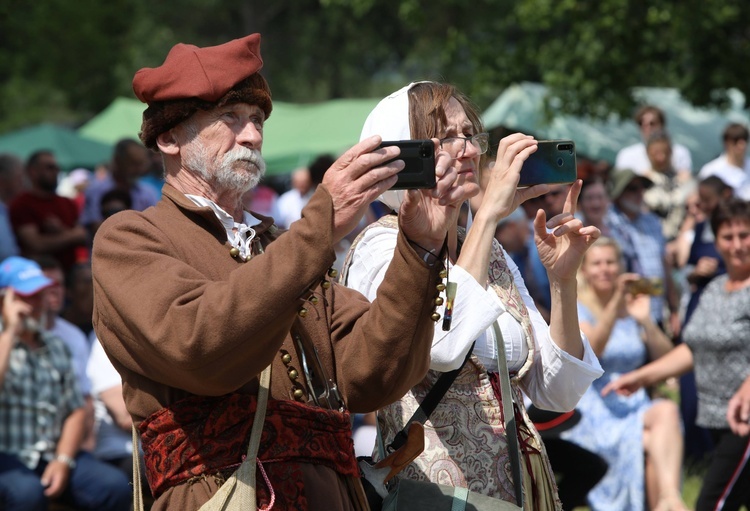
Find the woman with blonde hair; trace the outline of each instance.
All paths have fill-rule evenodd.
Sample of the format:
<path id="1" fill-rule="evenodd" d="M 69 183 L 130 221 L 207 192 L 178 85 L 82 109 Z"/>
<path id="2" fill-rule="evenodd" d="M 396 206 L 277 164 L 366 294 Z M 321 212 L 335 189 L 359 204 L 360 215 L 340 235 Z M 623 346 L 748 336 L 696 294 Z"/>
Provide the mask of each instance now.
<path id="1" fill-rule="evenodd" d="M 584 256 L 579 272 L 579 288 L 578 311 L 581 329 L 587 336 L 604 369 L 604 375 L 595 381 L 577 405 L 583 417 L 576 426 L 562 436 L 603 457 L 610 464 L 607 474 L 589 493 L 589 503 L 592 510 L 621 511 L 642 510 L 647 501 L 649 510 L 685 510 L 680 493 L 680 483 L 683 444 L 678 409 L 674 402 L 662 399 L 652 401 L 643 389 L 628 397 L 601 394 L 602 389 L 613 379 L 667 353 L 672 347 L 671 341 L 651 318 L 649 291 L 637 274 L 623 272 L 622 256 L 619 245 L 613 238 L 601 237 L 590 248 Z"/>

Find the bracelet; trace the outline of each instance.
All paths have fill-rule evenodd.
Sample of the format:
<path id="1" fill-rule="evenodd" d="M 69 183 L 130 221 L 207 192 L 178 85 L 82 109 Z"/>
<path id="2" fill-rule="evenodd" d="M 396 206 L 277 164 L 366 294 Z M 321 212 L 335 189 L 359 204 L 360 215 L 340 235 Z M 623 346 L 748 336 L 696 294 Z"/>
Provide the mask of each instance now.
<path id="1" fill-rule="evenodd" d="M 68 468 L 72 470 L 76 468 L 77 463 L 76 463 L 75 459 L 65 454 L 59 454 L 53 459 L 68 466 Z"/>

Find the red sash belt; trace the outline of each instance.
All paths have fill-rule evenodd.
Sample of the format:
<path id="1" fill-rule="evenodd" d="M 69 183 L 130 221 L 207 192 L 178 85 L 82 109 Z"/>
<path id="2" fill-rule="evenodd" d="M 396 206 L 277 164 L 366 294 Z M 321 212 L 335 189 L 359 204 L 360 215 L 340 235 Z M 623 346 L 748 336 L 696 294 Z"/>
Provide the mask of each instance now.
<path id="1" fill-rule="evenodd" d="M 245 457 L 257 402 L 254 395 L 234 393 L 220 397 L 206 397 L 196 396 L 179 401 L 152 415 L 141 423 L 140 428 L 147 478 L 153 493 L 157 497 L 170 488 L 194 477 L 213 474 L 237 467 Z M 308 463 L 326 466 L 345 476 L 359 476 L 358 469 L 353 447 L 349 414 L 305 405 L 290 401 L 269 400 L 257 459 L 262 463 L 280 462 L 261 472 L 266 473 L 277 494 L 282 493 L 291 497 L 302 492 L 298 463 Z M 259 488 L 259 502 L 266 490 Z"/>

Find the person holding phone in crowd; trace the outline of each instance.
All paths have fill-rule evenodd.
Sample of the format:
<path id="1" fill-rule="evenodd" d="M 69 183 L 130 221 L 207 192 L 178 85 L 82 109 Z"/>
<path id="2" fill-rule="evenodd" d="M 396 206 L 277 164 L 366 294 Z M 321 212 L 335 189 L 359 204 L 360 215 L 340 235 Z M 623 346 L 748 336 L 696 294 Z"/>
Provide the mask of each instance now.
<path id="1" fill-rule="evenodd" d="M 582 418 L 571 430 L 562 433 L 563 437 L 603 457 L 610 467 L 604 478 L 589 492 L 588 501 L 592 510 L 613 511 L 635 511 L 644 509 L 645 501 L 652 510 L 686 510 L 680 495 L 680 482 L 683 445 L 678 409 L 673 401 L 664 399 L 652 401 L 643 388 L 628 398 L 614 395 L 602 396 L 601 391 L 611 380 L 626 371 L 630 371 L 662 356 L 672 348 L 671 342 L 650 316 L 650 294 L 638 292 L 635 286 L 641 277 L 636 274 L 623 272 L 621 248 L 613 238 L 601 237 L 586 251 L 579 273 L 579 299 L 578 308 L 581 330 L 586 334 L 605 371 L 604 375 L 593 383 L 578 405 Z"/>
<path id="2" fill-rule="evenodd" d="M 497 159 L 492 170 L 481 168 L 481 158 L 489 146 L 476 108 L 452 85 L 433 82 L 412 83 L 382 100 L 370 114 L 361 133 L 363 141 L 376 134 L 387 140 L 440 138 L 442 150 L 450 154 L 467 199 L 480 193 L 479 172 L 490 172 L 487 187 L 468 234 L 457 225 L 459 206 L 455 207 L 447 239 L 447 281 L 458 284 L 450 329 L 435 328 L 429 374 L 398 402 L 377 412 L 386 445 L 401 430 L 440 373 L 461 368 L 458 376 L 425 425 L 425 451 L 403 470 L 402 477 L 452 484 L 504 500 L 515 501 L 513 479 L 508 470 L 509 449 L 500 410 L 500 399 L 511 399 L 500 395 L 497 376 L 498 366 L 492 324 L 497 322 L 505 340 L 505 354 L 512 377 L 522 455 L 523 487 L 527 509 L 561 509 L 554 480 L 543 445 L 524 408 L 521 393 L 522 388 L 538 407 L 569 412 L 594 379 L 601 375 L 599 363 L 577 324 L 575 275 L 583 254 L 600 234 L 596 227 L 585 227 L 574 216 L 580 181 L 570 186 L 563 213 L 549 219 L 539 210 L 534 221 L 537 248 L 547 269 L 552 293 L 551 323 L 548 327 L 537 311 L 514 264 L 494 238 L 497 223 L 526 200 L 545 193 L 550 186 L 544 184 L 517 189 L 522 162 L 537 148 L 534 138 L 516 132 L 499 142 Z M 343 276 L 347 285 L 374 299 L 387 278 L 387 269 L 400 233 L 400 215 L 389 215 L 367 228 L 354 243 Z M 380 198 L 395 212 L 399 210 L 402 192 L 388 192 Z M 445 314 L 445 302 L 438 298 L 438 312 Z M 464 362 L 473 345 L 471 357 Z"/>
<path id="3" fill-rule="evenodd" d="M 272 110 L 270 88 L 261 74 L 260 34 L 254 34 L 206 49 L 182 43 L 173 47 L 160 67 L 138 70 L 132 83 L 137 97 L 147 103 L 140 136 L 145 145 L 162 153 L 166 176 L 160 203 L 143 211 L 123 211 L 105 220 L 97 232 L 93 250 L 94 294 L 94 328 L 103 348 L 122 377 L 124 402 L 139 432 L 155 511 L 197 509 L 217 495 L 239 466 L 259 473 L 239 482 L 255 488 L 258 508 L 346 511 L 366 508 L 352 443 L 349 412 L 370 412 L 399 398 L 427 372 L 435 306 L 429 294 L 439 282 L 442 246 L 448 226 L 446 209 L 464 193 L 446 150 L 438 151 L 436 163 L 437 186 L 431 190 L 409 192 L 401 210 L 402 231 L 383 291 L 372 304 L 358 292 L 333 283 L 334 245 L 354 227 L 371 201 L 394 184 L 403 165 L 397 148 L 379 149 L 380 137 L 373 136 L 352 147 L 333 163 L 303 210 L 302 217 L 283 232 L 271 220 L 243 209 L 242 196 L 262 179 L 266 165 L 261 155 L 264 125 Z M 243 460 L 249 443 L 261 386 L 269 391 L 257 457 Z M 273 369 L 268 387 L 259 381 L 270 365 Z"/>
<path id="4" fill-rule="evenodd" d="M 740 413 L 747 416 L 737 405 L 742 402 L 743 383 L 750 377 L 750 203 L 734 198 L 718 205 L 711 215 L 711 227 L 715 235 L 716 248 L 726 267 L 726 274 L 714 277 L 705 288 L 694 312 L 682 332 L 682 343 L 657 360 L 623 375 L 607 384 L 602 391 L 603 395 L 613 392 L 627 396 L 663 380 L 694 370 L 698 396 L 698 415 L 696 423 L 709 430 L 715 447 L 696 505 L 696 511 L 720 510 L 729 511 L 750 506 L 750 466 L 748 462 L 750 450 L 750 437 L 746 436 L 747 430 L 736 423 Z M 739 389 L 740 398 L 732 398 Z"/>

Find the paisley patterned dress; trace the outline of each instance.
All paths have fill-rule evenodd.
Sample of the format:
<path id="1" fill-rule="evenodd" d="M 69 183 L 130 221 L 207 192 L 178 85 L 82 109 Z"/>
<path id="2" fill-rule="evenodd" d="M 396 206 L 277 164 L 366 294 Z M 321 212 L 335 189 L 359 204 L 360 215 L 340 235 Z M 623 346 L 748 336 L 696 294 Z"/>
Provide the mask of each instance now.
<path id="1" fill-rule="evenodd" d="M 508 501 L 515 502 L 513 480 L 502 412 L 501 396 L 492 383 L 493 375 L 488 372 L 476 356 L 472 355 L 459 373 L 455 381 L 424 425 L 425 435 L 425 450 L 401 472 L 400 477 L 434 482 L 459 487 Z M 553 473 L 541 437 L 529 419 L 524 406 L 515 406 L 515 411 L 521 449 L 525 510 L 562 510 Z M 508 311 L 522 326 L 528 348 L 527 359 L 519 371 L 511 375 L 511 385 L 515 403 L 523 403 L 519 382 L 529 370 L 535 355 L 534 335 L 528 311 L 516 286 L 500 245 L 494 242 L 489 265 L 488 282 Z M 378 411 L 378 423 L 386 445 L 393 441 L 394 436 L 403 428 L 442 373 L 430 369 L 424 380 L 414 387 L 400 400 Z M 396 217 L 390 216 L 382 218 L 373 225 L 397 228 Z M 350 257 L 367 228 L 354 243 L 350 251 Z M 459 228 L 459 244 L 464 239 L 464 231 Z M 345 273 L 350 263 L 348 259 L 344 266 Z"/>

